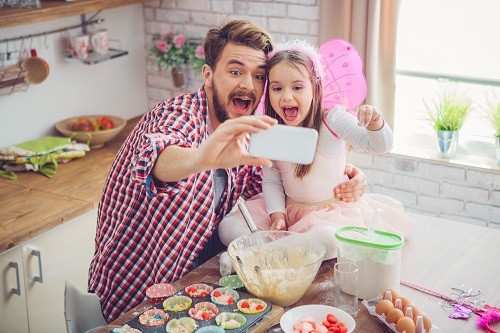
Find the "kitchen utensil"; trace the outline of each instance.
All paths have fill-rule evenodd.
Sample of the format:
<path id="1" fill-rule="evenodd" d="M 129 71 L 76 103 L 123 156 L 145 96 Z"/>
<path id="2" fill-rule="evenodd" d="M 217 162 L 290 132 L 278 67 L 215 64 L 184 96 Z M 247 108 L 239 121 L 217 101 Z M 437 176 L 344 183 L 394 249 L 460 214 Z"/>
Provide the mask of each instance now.
<path id="1" fill-rule="evenodd" d="M 276 255 L 273 250 L 269 245 L 265 243 L 261 236 L 263 236 L 259 232 L 246 206 L 243 201 L 238 202 L 238 207 L 243 216 L 246 223 L 252 233 L 257 236 L 254 238 L 257 242 L 257 246 L 261 247 L 266 250 L 268 254 L 270 259 L 272 259 L 272 263 L 269 265 L 276 265 L 276 267 L 283 269 L 283 264 Z M 256 269 L 260 269 L 257 266 Z"/>
<path id="2" fill-rule="evenodd" d="M 337 242 L 337 262 L 352 262 L 357 264 L 359 268 L 358 276 L 359 298 L 364 299 L 371 299 L 376 297 L 381 294 L 386 290 L 391 289 L 399 290 L 400 280 L 401 256 L 404 240 L 402 236 L 392 233 L 379 230 L 374 230 L 372 235 L 368 228 L 352 226 L 347 226 L 338 229 L 335 235 Z"/>
<path id="3" fill-rule="evenodd" d="M 356 318 L 359 309 L 358 300 L 358 267 L 356 264 L 349 262 L 339 262 L 334 265 L 334 305 L 338 308 L 346 312 Z"/>
<path id="4" fill-rule="evenodd" d="M 47 62 L 43 59 L 37 56 L 37 53 L 35 49 L 31 49 L 31 57 L 24 59 L 21 64 L 22 69 L 26 70 L 27 74 L 26 75 L 26 82 L 38 84 L 44 81 L 48 77 L 49 73 L 49 66 Z"/>
<path id="5" fill-rule="evenodd" d="M 98 30 L 92 33 L 90 37 L 90 42 L 93 52 L 102 55 L 107 53 L 109 49 L 109 33 L 107 30 L 103 29 L 102 30 Z"/>
<path id="6" fill-rule="evenodd" d="M 353 332 L 356 325 L 354 318 L 344 311 L 335 307 L 317 304 L 309 305 L 299 306 L 286 311 L 280 319 L 280 326 L 285 333 L 294 333 L 294 324 L 295 324 L 305 317 L 311 317 L 316 322 L 322 322 L 326 317 L 330 313 L 334 314 L 339 321 L 343 322 L 348 331 L 348 333 Z"/>
<path id="7" fill-rule="evenodd" d="M 325 254 L 325 247 L 314 239 L 303 234 L 280 230 L 271 230 L 254 232 L 240 237 L 231 242 L 228 247 L 228 253 L 235 270 L 248 291 L 256 297 L 268 300 L 274 304 L 281 306 L 288 306 L 297 302 L 305 293 L 316 276 Z M 274 257 L 264 247 L 270 246 Z"/>

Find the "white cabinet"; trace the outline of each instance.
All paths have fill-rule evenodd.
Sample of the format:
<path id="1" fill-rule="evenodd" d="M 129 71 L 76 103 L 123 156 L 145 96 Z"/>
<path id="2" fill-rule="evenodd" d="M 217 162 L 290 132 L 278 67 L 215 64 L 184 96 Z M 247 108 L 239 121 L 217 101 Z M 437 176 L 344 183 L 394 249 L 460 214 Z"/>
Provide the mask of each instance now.
<path id="1" fill-rule="evenodd" d="M 0 324 L 6 328 L 5 332 L 25 333 L 29 331 L 24 285 L 21 247 L 16 247 L 0 254 L 0 262 L 1 276 L 0 281 L 2 281 L 1 289 L 0 312 Z"/>
<path id="2" fill-rule="evenodd" d="M 94 210 L 61 225 L 21 245 L 0 254 L 0 262 L 2 274 L 2 290 L 0 306 L 0 323 L 3 332 L 20 333 L 28 332 L 33 333 L 65 333 L 66 329 L 64 317 L 64 290 L 65 280 L 70 279 L 80 290 L 86 290 L 89 264 L 93 254 L 97 214 Z M 19 276 L 20 296 L 12 290 L 17 288 L 16 272 Z"/>

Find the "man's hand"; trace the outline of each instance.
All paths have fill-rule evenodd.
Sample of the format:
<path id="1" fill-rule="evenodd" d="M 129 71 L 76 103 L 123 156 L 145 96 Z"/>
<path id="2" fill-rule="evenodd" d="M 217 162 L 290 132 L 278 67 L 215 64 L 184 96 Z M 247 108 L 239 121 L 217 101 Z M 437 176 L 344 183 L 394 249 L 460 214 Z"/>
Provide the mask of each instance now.
<path id="1" fill-rule="evenodd" d="M 165 182 L 178 181 L 196 173 L 202 172 L 207 170 L 221 168 L 232 168 L 241 165 L 261 166 L 272 167 L 272 163 L 269 159 L 261 158 L 257 158 L 250 156 L 246 148 L 247 135 L 250 133 L 256 133 L 271 126 L 276 124 L 278 121 L 267 116 L 243 116 L 233 119 L 227 120 L 223 123 L 204 141 L 196 148 L 173 146 L 165 148 L 158 158 L 153 169 L 153 174 L 157 180 Z"/>
<path id="2" fill-rule="evenodd" d="M 348 181 L 337 186 L 334 190 L 334 196 L 340 200 L 347 202 L 354 202 L 361 198 L 365 191 L 367 186 L 366 177 L 364 173 L 360 169 L 349 164 L 347 164 L 345 170 L 346 175 L 350 178 Z"/>
<path id="3" fill-rule="evenodd" d="M 241 165 L 247 165 L 258 166 L 263 165 L 267 167 L 272 167 L 272 162 L 268 159 L 260 158 L 256 158 L 249 155 L 245 145 L 248 133 L 256 133 L 271 126 L 276 124 L 278 121 L 267 116 L 245 116 L 227 120 L 219 126 L 199 147 L 197 155 L 200 164 L 204 164 L 206 169 L 223 168 L 230 168 Z"/>

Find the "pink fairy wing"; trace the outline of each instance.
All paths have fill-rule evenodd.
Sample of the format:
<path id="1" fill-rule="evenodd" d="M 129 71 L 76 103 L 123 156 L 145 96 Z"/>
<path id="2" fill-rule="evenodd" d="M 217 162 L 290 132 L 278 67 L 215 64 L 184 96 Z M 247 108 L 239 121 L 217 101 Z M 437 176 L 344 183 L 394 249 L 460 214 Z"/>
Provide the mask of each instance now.
<path id="1" fill-rule="evenodd" d="M 366 97 L 367 91 L 367 86 L 365 77 L 363 71 L 363 63 L 360 55 L 353 45 L 344 40 L 338 39 L 332 39 L 321 45 L 319 52 L 322 57 L 322 64 L 324 69 L 323 84 L 323 105 L 325 109 L 329 109 L 338 104 L 344 105 L 348 111 L 353 110 L 363 102 Z"/>

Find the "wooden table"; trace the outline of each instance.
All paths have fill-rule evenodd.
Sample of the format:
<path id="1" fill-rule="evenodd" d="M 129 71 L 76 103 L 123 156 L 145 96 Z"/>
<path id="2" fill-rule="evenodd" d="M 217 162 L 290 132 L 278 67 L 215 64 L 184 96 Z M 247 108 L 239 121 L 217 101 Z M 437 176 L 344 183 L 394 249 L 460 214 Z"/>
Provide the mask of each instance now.
<path id="1" fill-rule="evenodd" d="M 418 222 L 403 250 L 401 278 L 450 296 L 453 287 L 474 288 L 481 290 L 481 299 L 488 305 L 500 307 L 500 230 L 475 226 L 463 223 L 419 215 L 411 214 Z M 410 299 L 421 311 L 426 313 L 441 333 L 459 333 L 484 332 L 475 327 L 476 315 L 472 315 L 468 321 L 448 318 L 451 308 L 442 308 L 440 304 L 443 300 L 407 286 L 400 285 L 400 294 Z M 315 280 L 301 300 L 291 307 L 310 304 L 333 305 L 332 292 L 333 270 L 334 259 L 323 263 Z M 204 264 L 172 284 L 178 289 L 195 282 L 205 281 L 216 283 L 220 277 L 218 261 L 220 257 L 216 256 Z M 356 319 L 356 332 L 369 333 L 390 331 L 375 317 L 370 315 L 366 308 L 360 304 L 360 311 Z M 273 307 L 273 311 L 256 326 L 249 331 L 254 332 L 263 332 L 268 327 L 278 322 L 282 313 L 289 308 Z M 146 301 L 116 320 L 112 324 L 122 325 L 152 305 L 150 301 Z"/>

